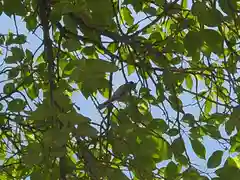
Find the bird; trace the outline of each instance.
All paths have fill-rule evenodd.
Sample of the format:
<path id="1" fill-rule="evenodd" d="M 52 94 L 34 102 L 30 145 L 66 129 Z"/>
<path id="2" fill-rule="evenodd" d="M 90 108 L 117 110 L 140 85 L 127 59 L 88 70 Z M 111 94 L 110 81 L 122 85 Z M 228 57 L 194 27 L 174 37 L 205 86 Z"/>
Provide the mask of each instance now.
<path id="1" fill-rule="evenodd" d="M 120 99 L 126 95 L 131 92 L 131 90 L 135 89 L 136 85 L 137 84 L 131 81 L 129 82 L 128 82 L 120 86 L 113 94 L 111 98 L 110 98 L 106 101 L 100 104 L 98 107 L 100 110 L 104 108 L 109 106 L 112 102 L 120 100 L 122 100 Z"/>

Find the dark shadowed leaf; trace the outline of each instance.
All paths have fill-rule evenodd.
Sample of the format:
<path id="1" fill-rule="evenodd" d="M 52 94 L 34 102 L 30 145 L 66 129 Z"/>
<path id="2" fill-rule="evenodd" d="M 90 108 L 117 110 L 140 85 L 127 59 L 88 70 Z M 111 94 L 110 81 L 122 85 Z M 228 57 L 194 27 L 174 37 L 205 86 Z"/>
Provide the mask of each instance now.
<path id="1" fill-rule="evenodd" d="M 180 138 L 176 138 L 178 139 L 174 140 L 171 146 L 171 148 L 175 155 L 176 154 L 182 154 L 185 150 L 184 143 L 182 139 Z"/>
<path id="2" fill-rule="evenodd" d="M 9 83 L 5 84 L 3 88 L 3 92 L 6 94 L 10 94 L 14 92 L 15 91 L 15 87 L 14 83 Z"/>
<path id="3" fill-rule="evenodd" d="M 200 140 L 196 139 L 191 139 L 191 141 L 192 147 L 194 151 L 197 155 L 198 156 L 202 159 L 205 159 L 206 155 L 206 151 L 205 147 Z"/>
<path id="4" fill-rule="evenodd" d="M 24 100 L 20 99 L 15 99 L 11 101 L 10 101 L 8 105 L 8 110 L 12 111 L 13 112 L 18 112 L 22 111 L 25 107 L 26 103 Z"/>
<path id="5" fill-rule="evenodd" d="M 178 169 L 179 169 L 177 165 L 173 162 L 171 161 L 167 166 L 165 171 L 165 175 L 167 178 L 168 179 L 172 179 L 176 178 L 177 172 L 178 174 Z"/>
<path id="6" fill-rule="evenodd" d="M 189 31 L 185 37 L 184 40 L 184 45 L 186 49 L 190 55 L 194 55 L 196 52 L 196 51 L 200 49 L 203 44 L 203 41 L 201 37 L 199 32 L 195 31 Z"/>
<path id="7" fill-rule="evenodd" d="M 219 151 L 215 151 L 208 160 L 207 164 L 208 168 L 214 168 L 218 167 L 221 163 L 223 154 L 223 152 L 218 150 Z"/>

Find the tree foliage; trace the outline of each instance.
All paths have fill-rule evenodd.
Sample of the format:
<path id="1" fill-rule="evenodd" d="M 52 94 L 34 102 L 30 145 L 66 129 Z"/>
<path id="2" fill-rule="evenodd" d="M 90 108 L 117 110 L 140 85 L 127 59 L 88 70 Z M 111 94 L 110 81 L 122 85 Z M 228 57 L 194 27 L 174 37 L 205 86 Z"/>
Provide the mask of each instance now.
<path id="1" fill-rule="evenodd" d="M 0 103 L 0 155 L 1 159 L 0 179 L 24 179 L 30 177 L 31 180 L 44 179 L 59 179 L 63 180 L 78 179 L 114 179 L 118 180 L 130 179 L 149 180 L 153 179 L 180 180 L 201 180 L 208 179 L 221 180 L 225 179 L 234 180 L 239 178 L 240 124 L 240 109 L 238 105 L 240 100 L 239 55 L 239 21 L 240 1 L 233 0 L 121 0 L 0 0 L 0 16 L 7 15 L 15 27 L 6 34 L 0 33 L 0 41 L 2 53 Z M 101 111 L 97 109 L 100 97 L 110 98 L 116 81 L 115 74 L 127 82 L 132 78 L 137 83 L 137 92 L 121 103 L 117 103 Z M 89 111 L 97 110 L 99 114 L 99 119 L 94 119 L 83 114 L 80 107 L 71 99 L 76 92 L 93 103 L 93 107 Z M 31 46 L 35 43 L 28 40 L 31 33 L 41 41 L 40 46 L 35 49 Z M 27 32 L 20 32 L 19 19 L 23 22 Z M 220 147 L 209 154 L 212 148 L 220 145 Z M 206 140 L 211 140 L 212 144 L 206 144 Z"/>

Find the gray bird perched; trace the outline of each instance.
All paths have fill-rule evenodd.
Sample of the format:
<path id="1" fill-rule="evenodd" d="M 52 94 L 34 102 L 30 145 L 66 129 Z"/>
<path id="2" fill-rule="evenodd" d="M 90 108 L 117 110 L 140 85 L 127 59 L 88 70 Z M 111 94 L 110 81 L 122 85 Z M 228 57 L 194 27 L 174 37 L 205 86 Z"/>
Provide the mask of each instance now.
<path id="1" fill-rule="evenodd" d="M 128 82 L 120 86 L 113 94 L 111 98 L 98 106 L 99 109 L 102 109 L 106 107 L 112 103 L 113 102 L 119 100 L 123 97 L 131 92 L 131 90 L 135 89 L 136 85 L 137 84 L 131 81 L 129 82 Z"/>

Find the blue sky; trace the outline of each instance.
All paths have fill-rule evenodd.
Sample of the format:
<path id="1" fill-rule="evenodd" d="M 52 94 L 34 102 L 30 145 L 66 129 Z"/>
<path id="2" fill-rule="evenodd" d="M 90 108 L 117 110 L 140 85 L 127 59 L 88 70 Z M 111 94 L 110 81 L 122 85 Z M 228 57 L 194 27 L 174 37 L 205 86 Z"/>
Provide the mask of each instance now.
<path id="1" fill-rule="evenodd" d="M 89 99 L 85 99 L 80 92 L 75 92 L 73 95 L 72 100 L 81 108 L 80 113 L 90 118 L 94 121 L 98 122 L 102 120 L 97 109 L 95 108 L 93 103 Z M 28 34 L 28 44 L 24 45 L 25 48 L 28 48 L 33 51 L 36 50 L 41 43 L 41 41 L 37 39 L 35 35 L 28 33 L 24 25 L 19 18 L 18 21 L 19 32 L 24 34 Z M 7 16 L 3 15 L 0 16 L 1 28 L 0 33 L 5 34 L 10 30 L 14 32 L 15 32 L 15 28 L 13 20 L 9 19 Z M 221 148 L 219 144 L 207 137 L 205 137 L 204 140 L 204 144 L 206 148 L 207 152 L 207 157 L 208 157 L 216 150 Z M 200 165 L 202 170 L 206 170 L 206 163 L 198 158 L 196 156 L 191 149 L 189 145 L 189 141 L 185 137 L 185 141 L 188 145 L 187 144 L 188 149 L 188 153 L 192 159 L 196 164 Z M 120 72 L 119 72 L 114 75 L 114 89 L 115 89 L 120 85 L 124 83 L 125 81 Z M 198 116 L 199 112 L 198 107 L 196 106 L 190 106 L 185 108 L 185 112 L 188 112 Z M 192 98 L 193 97 L 188 94 L 183 94 L 181 97 L 182 101 L 186 104 L 190 104 L 193 102 Z M 156 108 L 152 107 L 152 115 L 155 117 L 161 117 L 160 111 Z M 129 81 L 130 80 L 136 81 L 137 77 L 135 73 L 129 77 Z M 141 14 L 135 16 L 137 21 L 143 17 L 143 15 Z M 169 114 L 176 114 L 169 106 L 168 110 Z M 155 89 L 151 81 L 149 81 L 149 86 L 154 90 Z M 98 98 L 100 102 L 104 101 L 105 99 L 103 97 L 99 96 Z M 0 91 L 2 91 L 3 85 L 4 84 L 0 84 Z M 140 25 L 143 26 L 148 22 L 145 22 Z M 2 61 L 4 56 L 0 57 L 0 61 Z M 200 88 L 204 88 L 204 86 L 200 84 Z M 35 33 L 39 34 L 42 32 L 38 31 Z M 227 151 L 226 154 L 227 156 Z"/>

